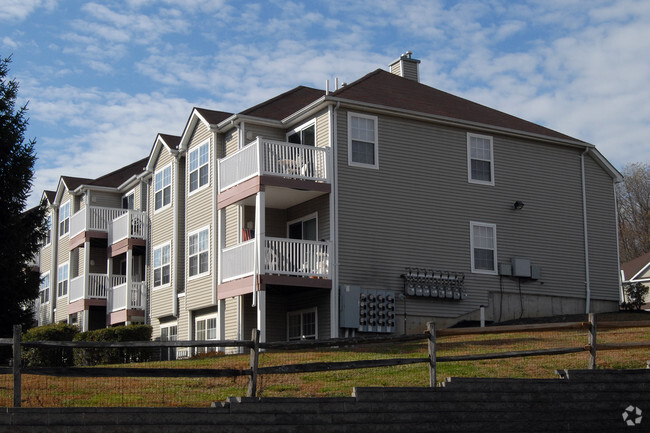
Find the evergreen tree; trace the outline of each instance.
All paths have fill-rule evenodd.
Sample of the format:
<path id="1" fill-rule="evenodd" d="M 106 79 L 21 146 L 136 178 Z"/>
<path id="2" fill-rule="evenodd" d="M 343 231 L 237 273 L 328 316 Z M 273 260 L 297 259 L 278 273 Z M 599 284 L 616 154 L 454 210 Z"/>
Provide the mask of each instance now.
<path id="1" fill-rule="evenodd" d="M 0 59 L 0 337 L 11 337 L 13 324 L 21 324 L 25 329 L 33 325 L 33 303 L 38 295 L 40 280 L 40 274 L 31 270 L 28 265 L 38 253 L 44 232 L 44 220 L 45 208 L 41 206 L 28 210 L 24 209 L 31 190 L 36 158 L 35 151 L 35 140 L 25 140 L 24 136 L 28 121 L 26 117 L 27 105 L 14 109 L 19 86 L 15 79 L 7 80 L 11 57 Z"/>

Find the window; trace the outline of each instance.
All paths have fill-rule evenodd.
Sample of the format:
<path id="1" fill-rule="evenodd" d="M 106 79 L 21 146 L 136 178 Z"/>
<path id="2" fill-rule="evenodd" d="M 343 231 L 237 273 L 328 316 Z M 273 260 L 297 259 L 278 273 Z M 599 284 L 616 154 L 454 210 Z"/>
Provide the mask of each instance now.
<path id="1" fill-rule="evenodd" d="M 172 325 L 170 326 L 161 326 L 161 341 L 177 341 L 178 337 L 178 330 L 177 325 Z"/>
<path id="2" fill-rule="evenodd" d="M 472 272 L 477 273 L 496 274 L 497 265 L 496 230 L 496 225 L 484 223 L 470 222 L 470 229 L 471 255 L 471 268 Z"/>
<path id="3" fill-rule="evenodd" d="M 153 253 L 153 266 L 154 270 L 153 283 L 154 288 L 170 284 L 170 266 L 171 248 L 169 244 L 167 244 L 155 249 Z"/>
<path id="4" fill-rule="evenodd" d="M 70 202 L 68 201 L 60 207 L 59 212 L 59 236 L 63 236 L 69 232 L 70 207 Z"/>
<path id="5" fill-rule="evenodd" d="M 300 144 L 311 146 L 315 146 L 315 120 L 294 130 L 287 134 L 287 140 L 289 143 Z"/>
<path id="6" fill-rule="evenodd" d="M 189 191 L 192 192 L 208 184 L 209 178 L 209 141 L 207 141 L 199 146 L 199 147 L 189 152 Z"/>
<path id="7" fill-rule="evenodd" d="M 290 239 L 307 240 L 312 240 L 314 241 L 318 239 L 317 226 L 317 219 L 316 214 L 312 214 L 302 219 L 293 221 L 288 223 L 288 236 Z"/>
<path id="8" fill-rule="evenodd" d="M 154 203 L 155 201 L 154 210 L 156 211 L 171 204 L 171 164 L 160 171 L 156 172 L 155 176 L 154 195 Z"/>
<path id="9" fill-rule="evenodd" d="M 467 133 L 468 161 L 468 181 L 472 183 L 477 183 L 489 185 L 494 185 L 493 154 L 493 142 L 492 137 Z"/>
<path id="10" fill-rule="evenodd" d="M 45 223 L 45 232 L 43 240 L 43 245 L 46 246 L 50 244 L 51 242 L 51 219 L 52 221 L 51 215 L 47 215 Z"/>
<path id="11" fill-rule="evenodd" d="M 190 234 L 188 238 L 188 259 L 189 277 L 197 276 L 203 274 L 208 273 L 209 269 L 209 229 L 207 228 L 200 231 Z"/>
<path id="12" fill-rule="evenodd" d="M 378 148 L 377 117 L 351 113 L 348 113 L 348 159 L 349 165 L 361 166 L 373 168 L 378 168 Z"/>
<path id="13" fill-rule="evenodd" d="M 287 315 L 287 336 L 288 340 L 312 340 L 317 339 L 317 311 L 316 307 L 311 309 L 289 312 Z"/>
<path id="14" fill-rule="evenodd" d="M 135 191 L 134 193 L 133 191 L 123 197 L 122 200 L 122 209 L 127 209 L 132 210 L 134 209 Z"/>
<path id="15" fill-rule="evenodd" d="M 217 340 L 217 321 L 216 317 L 208 317 L 206 318 L 197 318 L 195 324 L 195 340 Z M 210 352 L 216 351 L 216 347 L 212 346 L 213 347 L 198 347 L 196 350 L 197 353 Z"/>
<path id="16" fill-rule="evenodd" d="M 59 297 L 66 296 L 68 293 L 69 266 L 69 265 L 66 263 L 58 267 L 57 290 L 57 296 Z"/>
<path id="17" fill-rule="evenodd" d="M 41 281 L 41 285 L 39 291 L 39 298 L 40 304 L 44 304 L 49 302 L 50 290 L 50 276 L 49 272 L 43 275 Z"/>

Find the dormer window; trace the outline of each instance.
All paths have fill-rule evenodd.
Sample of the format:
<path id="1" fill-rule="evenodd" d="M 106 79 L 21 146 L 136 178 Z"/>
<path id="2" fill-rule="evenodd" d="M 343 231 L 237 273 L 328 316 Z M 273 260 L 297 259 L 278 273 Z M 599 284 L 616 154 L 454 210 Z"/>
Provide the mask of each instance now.
<path id="1" fill-rule="evenodd" d="M 209 181 L 209 141 L 207 141 L 189 152 L 189 191 L 190 193 L 207 185 Z"/>

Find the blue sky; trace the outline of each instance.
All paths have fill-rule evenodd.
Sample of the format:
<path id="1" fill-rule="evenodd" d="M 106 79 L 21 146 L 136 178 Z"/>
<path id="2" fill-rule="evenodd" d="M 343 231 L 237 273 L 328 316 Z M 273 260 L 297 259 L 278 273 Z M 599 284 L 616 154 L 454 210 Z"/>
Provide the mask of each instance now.
<path id="1" fill-rule="evenodd" d="M 27 135 L 37 139 L 38 159 L 32 204 L 36 203 L 43 189 L 55 189 L 60 175 L 97 177 L 148 155 L 157 132 L 180 135 L 193 106 L 237 112 L 301 84 L 324 89 L 326 80 L 349 82 L 388 64 L 409 49 L 420 61 L 421 82 L 535 122 L 594 144 L 620 170 L 627 162 L 650 162 L 650 3 L 646 0 L 547 0 L 525 1 L 501 0 L 438 1 L 410 0 L 240 1 L 218 0 L 110 0 L 91 2 L 52 0 L 0 0 L 0 56 L 14 55 L 9 74 L 20 82 L 20 102 L 29 101 L 30 124 Z"/>

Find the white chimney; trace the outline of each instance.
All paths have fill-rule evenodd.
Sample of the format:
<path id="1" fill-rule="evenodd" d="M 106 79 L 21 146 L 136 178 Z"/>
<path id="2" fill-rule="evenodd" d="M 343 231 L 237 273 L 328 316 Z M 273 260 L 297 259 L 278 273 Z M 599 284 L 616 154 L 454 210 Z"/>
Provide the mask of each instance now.
<path id="1" fill-rule="evenodd" d="M 419 82 L 419 66 L 420 60 L 414 59 L 412 57 L 412 52 L 408 51 L 403 54 L 396 60 L 389 65 L 390 69 L 390 72 L 399 76 Z"/>

